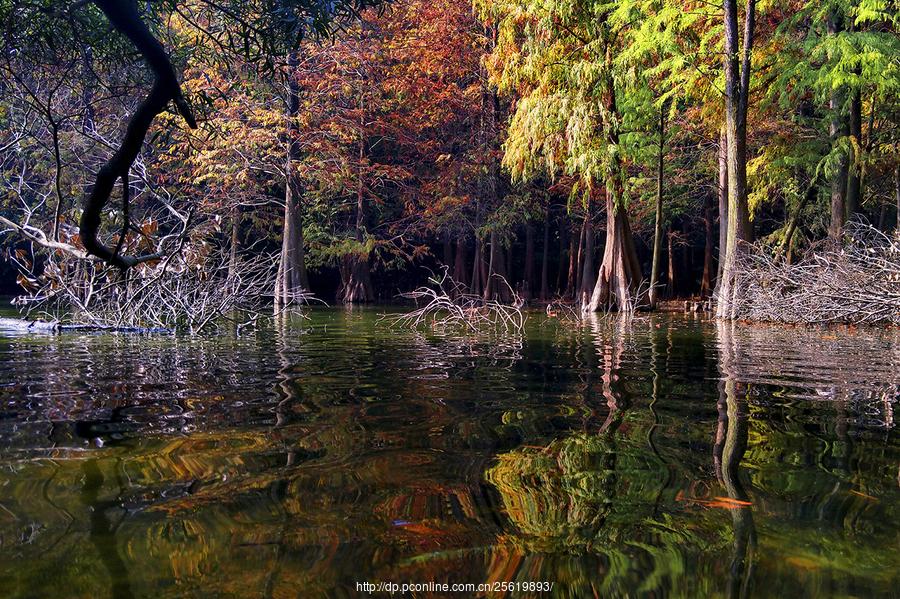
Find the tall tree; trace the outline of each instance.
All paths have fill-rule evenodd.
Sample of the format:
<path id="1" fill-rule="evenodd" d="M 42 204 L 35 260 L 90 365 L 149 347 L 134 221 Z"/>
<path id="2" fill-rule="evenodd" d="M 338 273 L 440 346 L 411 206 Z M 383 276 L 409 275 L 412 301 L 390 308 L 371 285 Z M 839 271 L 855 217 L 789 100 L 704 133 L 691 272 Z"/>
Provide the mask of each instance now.
<path id="1" fill-rule="evenodd" d="M 737 0 L 725 0 L 723 8 L 724 18 L 724 52 L 726 136 L 726 156 L 728 175 L 728 198 L 726 246 L 723 262 L 722 279 L 718 289 L 717 314 L 720 318 L 732 318 L 735 298 L 742 291 L 737 281 L 740 255 L 747 251 L 746 247 L 753 237 L 749 216 L 747 193 L 747 117 L 750 87 L 750 74 L 756 13 L 756 0 L 747 0 L 744 17 L 743 47 L 738 32 L 738 11 Z"/>

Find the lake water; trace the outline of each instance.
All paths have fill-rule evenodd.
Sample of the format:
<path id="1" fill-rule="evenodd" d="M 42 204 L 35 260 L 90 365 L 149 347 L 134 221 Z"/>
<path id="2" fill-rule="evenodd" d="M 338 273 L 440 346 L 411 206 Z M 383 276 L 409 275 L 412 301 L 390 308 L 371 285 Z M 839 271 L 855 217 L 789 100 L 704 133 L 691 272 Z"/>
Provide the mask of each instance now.
<path id="1" fill-rule="evenodd" d="M 898 597 L 900 582 L 900 442 L 894 413 L 900 398 L 900 332 L 859 329 L 816 330 L 714 322 L 666 315 L 574 325 L 531 313 L 521 337 L 456 337 L 391 329 L 378 310 L 315 309 L 310 315 L 238 337 L 191 338 L 98 334 L 20 335 L 0 332 L 0 595 L 16 597 L 359 597 L 359 583 L 522 583 L 515 591 L 482 593 L 490 597 Z M 553 583 L 549 592 L 528 591 L 528 582 Z M 417 597 L 478 595 L 418 592 Z"/>

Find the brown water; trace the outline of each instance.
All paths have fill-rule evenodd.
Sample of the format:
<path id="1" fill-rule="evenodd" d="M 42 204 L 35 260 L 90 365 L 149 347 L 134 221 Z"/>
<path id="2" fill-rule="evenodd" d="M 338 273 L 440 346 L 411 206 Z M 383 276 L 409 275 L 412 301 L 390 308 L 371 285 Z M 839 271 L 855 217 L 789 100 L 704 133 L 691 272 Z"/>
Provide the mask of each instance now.
<path id="1" fill-rule="evenodd" d="M 0 331 L 0 595 L 18 597 L 358 597 L 361 582 L 553 582 L 551 592 L 494 592 L 490 597 L 766 597 L 897 597 L 900 587 L 900 443 L 893 412 L 900 397 L 900 332 L 842 329 L 825 331 L 707 322 L 669 315 L 572 326 L 533 313 L 521 338 L 457 338 L 392 330 L 377 318 L 380 310 L 326 310 L 246 336 L 206 338 L 75 334 L 18 336 Z M 475 595 L 419 592 L 417 597 Z"/>

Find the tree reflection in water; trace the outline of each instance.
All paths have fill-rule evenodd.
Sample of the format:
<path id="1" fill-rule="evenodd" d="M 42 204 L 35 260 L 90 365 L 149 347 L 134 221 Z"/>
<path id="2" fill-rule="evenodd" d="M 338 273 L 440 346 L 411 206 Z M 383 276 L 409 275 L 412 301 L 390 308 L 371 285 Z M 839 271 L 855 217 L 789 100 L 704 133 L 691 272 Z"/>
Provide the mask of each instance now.
<path id="1" fill-rule="evenodd" d="M 14 596 L 210 596 L 352 596 L 359 580 L 471 582 L 553 580 L 555 597 L 817 595 L 892 596 L 900 504 L 897 476 L 900 448 L 892 413 L 900 381 L 898 342 L 890 332 L 833 332 L 710 323 L 670 317 L 595 320 L 577 328 L 533 315 L 522 339 L 463 338 L 382 330 L 372 312 L 319 311 L 249 337 L 196 340 L 86 336 L 0 339 L 0 442 L 0 586 Z"/>

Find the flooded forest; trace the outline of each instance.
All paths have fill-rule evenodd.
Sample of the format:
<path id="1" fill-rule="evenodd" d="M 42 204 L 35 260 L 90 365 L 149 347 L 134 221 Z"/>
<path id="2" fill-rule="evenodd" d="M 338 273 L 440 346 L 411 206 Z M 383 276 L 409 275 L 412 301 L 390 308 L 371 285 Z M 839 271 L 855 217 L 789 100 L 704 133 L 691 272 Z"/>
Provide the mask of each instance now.
<path id="1" fill-rule="evenodd" d="M 900 440 L 893 414 L 900 397 L 900 7 L 895 0 L 433 0 L 0 0 L 0 597 L 788 597 L 896 597 L 900 583 Z"/>

